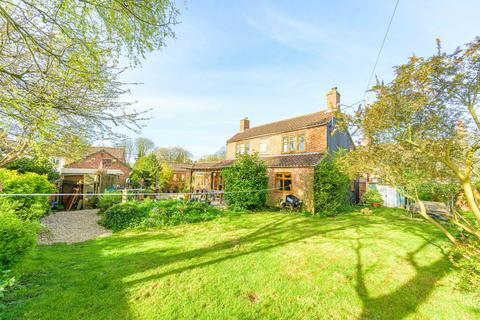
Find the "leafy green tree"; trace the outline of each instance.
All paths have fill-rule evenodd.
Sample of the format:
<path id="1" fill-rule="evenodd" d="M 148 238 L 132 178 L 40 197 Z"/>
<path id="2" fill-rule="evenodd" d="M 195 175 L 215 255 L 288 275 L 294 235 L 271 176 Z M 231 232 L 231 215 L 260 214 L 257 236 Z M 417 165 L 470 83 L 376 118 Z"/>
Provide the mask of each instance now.
<path id="1" fill-rule="evenodd" d="M 122 0 L 21 0 L 0 2 L 0 37 L 1 41 L 0 62 L 0 167 L 25 155 L 44 154 L 70 157 L 93 140 L 117 137 L 114 127 L 123 126 L 139 131 L 138 121 L 144 118 L 142 114 L 133 110 L 130 103 L 121 101 L 122 94 L 129 90 L 117 77 L 125 69 L 119 63 L 126 60 L 129 65 L 138 65 L 147 52 L 164 48 L 167 39 L 174 36 L 172 27 L 176 22 L 178 11 L 171 0 Z"/>
<path id="2" fill-rule="evenodd" d="M 143 188 L 151 188 L 156 190 L 158 187 L 158 182 L 160 177 L 161 171 L 161 166 L 154 154 L 150 154 L 140 158 L 134 164 L 130 175 L 130 179 L 132 183 Z"/>
<path id="3" fill-rule="evenodd" d="M 331 216 L 336 214 L 344 206 L 349 202 L 349 189 L 350 181 L 347 175 L 342 172 L 336 164 L 336 155 L 326 154 L 315 168 L 314 177 L 314 206 L 316 215 L 325 216 Z"/>
<path id="4" fill-rule="evenodd" d="M 60 176 L 55 167 L 53 163 L 50 159 L 42 158 L 29 158 L 25 157 L 13 161 L 6 165 L 5 167 L 10 170 L 15 170 L 20 173 L 32 172 L 41 175 L 47 175 L 49 181 L 53 181 L 57 180 Z"/>
<path id="5" fill-rule="evenodd" d="M 364 172 L 372 173 L 395 186 L 409 196 L 418 201 L 424 217 L 442 230 L 453 243 L 455 238 L 426 214 L 424 204 L 419 198 L 419 185 L 438 181 L 457 184 L 463 191 L 474 216 L 473 222 L 460 211 L 455 212 L 451 220 L 458 228 L 480 239 L 480 194 L 474 186 L 473 181 L 478 171 L 480 143 L 480 122 L 478 112 L 480 105 L 480 40 L 478 38 L 451 53 L 442 52 L 439 44 L 438 53 L 428 58 L 412 56 L 407 63 L 395 68 L 396 77 L 389 84 L 379 83 L 372 89 L 376 94 L 376 102 L 359 109 L 353 116 L 343 116 L 344 124 L 348 123 L 357 127 L 363 135 L 365 144 L 350 154 L 353 166 Z"/>
<path id="6" fill-rule="evenodd" d="M 225 186 L 224 189 L 225 192 L 224 199 L 228 206 L 234 209 L 254 209 L 259 208 L 265 205 L 266 197 L 266 191 L 268 183 L 268 177 L 266 173 L 266 167 L 263 161 L 262 161 L 255 155 L 244 154 L 239 156 L 233 165 L 222 170 L 222 174 Z"/>

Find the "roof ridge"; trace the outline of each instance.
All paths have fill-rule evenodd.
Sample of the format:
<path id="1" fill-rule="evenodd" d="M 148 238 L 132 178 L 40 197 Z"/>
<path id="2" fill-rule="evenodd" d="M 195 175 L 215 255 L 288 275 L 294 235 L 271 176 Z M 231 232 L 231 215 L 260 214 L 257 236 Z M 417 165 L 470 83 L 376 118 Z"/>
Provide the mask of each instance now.
<path id="1" fill-rule="evenodd" d="M 323 109 L 325 110 L 322 110 L 305 114 L 298 116 L 287 118 L 280 120 L 274 121 L 249 128 L 242 132 L 245 132 L 249 130 L 277 123 L 285 121 L 287 121 L 308 116 L 315 114 L 322 113 L 331 113 L 332 111 L 328 109 Z"/>

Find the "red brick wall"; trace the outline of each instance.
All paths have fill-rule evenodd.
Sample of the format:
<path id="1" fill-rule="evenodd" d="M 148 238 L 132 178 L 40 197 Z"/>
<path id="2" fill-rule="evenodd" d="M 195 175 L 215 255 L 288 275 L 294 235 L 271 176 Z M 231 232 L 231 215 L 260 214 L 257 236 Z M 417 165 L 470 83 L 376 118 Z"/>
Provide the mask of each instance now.
<path id="1" fill-rule="evenodd" d="M 280 202 L 286 195 L 293 194 L 301 200 L 303 201 L 305 209 L 313 212 L 313 192 L 314 172 L 314 168 L 267 168 L 267 174 L 269 178 L 268 185 L 269 190 L 267 197 L 267 205 L 272 206 L 278 206 Z M 281 192 L 275 191 L 275 173 L 292 173 L 292 192 Z"/>
<path id="2" fill-rule="evenodd" d="M 70 164 L 65 167 L 72 168 L 79 168 L 98 169 L 102 169 L 102 159 L 112 159 L 112 163 L 110 167 L 105 169 L 113 169 L 120 170 L 124 173 L 119 177 L 119 183 L 123 184 L 128 177 L 130 173 L 130 168 L 125 164 L 118 159 L 114 158 L 110 154 L 102 151 L 92 154 L 81 160 Z"/>

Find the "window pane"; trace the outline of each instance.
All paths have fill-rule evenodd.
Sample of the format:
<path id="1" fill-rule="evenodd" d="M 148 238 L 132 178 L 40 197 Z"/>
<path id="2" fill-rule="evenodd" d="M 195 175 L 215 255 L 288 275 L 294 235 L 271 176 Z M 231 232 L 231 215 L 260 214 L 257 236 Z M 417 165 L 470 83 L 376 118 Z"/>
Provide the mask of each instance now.
<path id="1" fill-rule="evenodd" d="M 304 151 L 305 149 L 305 145 L 304 136 L 299 136 L 298 139 L 298 151 Z"/>
<path id="2" fill-rule="evenodd" d="M 288 144 L 289 142 L 288 137 L 284 137 L 283 140 L 283 152 L 288 152 Z"/>
<path id="3" fill-rule="evenodd" d="M 275 185 L 276 190 L 282 190 L 282 180 L 278 179 L 276 181 L 276 187 Z"/>
<path id="4" fill-rule="evenodd" d="M 297 137 L 294 136 L 290 137 L 290 151 L 295 151 L 297 150 L 296 143 L 296 138 Z"/>
<path id="5" fill-rule="evenodd" d="M 266 141 L 262 141 L 260 144 L 260 153 L 264 154 L 268 152 L 267 142 Z"/>
<path id="6" fill-rule="evenodd" d="M 250 154 L 250 144 L 248 143 L 246 144 L 245 145 L 245 152 L 246 154 Z"/>
<path id="7" fill-rule="evenodd" d="M 286 180 L 288 179 L 284 180 L 284 191 L 291 191 L 292 183 L 292 181 L 290 180 Z"/>

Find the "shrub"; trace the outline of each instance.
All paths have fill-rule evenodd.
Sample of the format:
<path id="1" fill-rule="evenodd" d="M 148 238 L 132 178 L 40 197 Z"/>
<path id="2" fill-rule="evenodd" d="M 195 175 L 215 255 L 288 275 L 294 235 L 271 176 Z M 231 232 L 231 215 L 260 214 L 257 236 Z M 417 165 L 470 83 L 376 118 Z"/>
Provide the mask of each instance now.
<path id="1" fill-rule="evenodd" d="M 39 224 L 35 222 L 23 221 L 14 213 L 14 208 L 9 202 L 2 202 L 0 205 L 0 267 L 6 267 L 19 260 L 35 245 L 36 241 L 37 233 L 39 229 Z"/>
<path id="2" fill-rule="evenodd" d="M 164 200 L 156 202 L 146 200 L 143 202 L 131 202 L 115 205 L 105 211 L 102 223 L 104 226 L 114 231 L 118 231 L 129 228 L 142 227 L 152 227 L 171 226 L 186 223 L 194 223 L 213 219 L 223 214 L 220 210 L 207 204 L 199 202 L 187 202 L 176 200 Z"/>
<path id="3" fill-rule="evenodd" d="M 459 245 L 454 249 L 450 256 L 450 259 L 455 267 L 459 269 L 460 273 L 459 281 L 458 285 L 459 289 L 469 292 L 475 291 L 476 293 L 480 293 L 480 242 L 473 240 L 467 240 L 467 242 Z"/>
<path id="4" fill-rule="evenodd" d="M 130 202 L 119 204 L 114 205 L 105 211 L 101 224 L 107 228 L 113 231 L 119 231 L 130 227 L 134 227 L 138 225 L 147 214 L 149 210 L 149 201 L 145 202 L 135 202 Z"/>
<path id="5" fill-rule="evenodd" d="M 338 167 L 336 163 L 336 156 L 328 154 L 324 156 L 324 157 L 315 168 L 314 179 L 314 201 L 315 215 L 324 216 L 331 216 L 337 214 L 341 208 L 349 203 L 349 191 L 350 183 L 349 179 Z"/>
<path id="6" fill-rule="evenodd" d="M 97 199 L 95 204 L 96 208 L 98 208 L 102 211 L 104 211 L 116 204 L 117 204 L 121 203 L 122 199 L 122 193 L 120 192 L 104 192 L 109 194 L 101 196 L 100 195 Z"/>
<path id="7" fill-rule="evenodd" d="M 367 205 L 372 205 L 375 203 L 382 204 L 383 202 L 383 198 L 379 191 L 376 189 L 369 189 L 363 194 L 361 198 L 361 202 Z"/>
<path id="8" fill-rule="evenodd" d="M 10 170 L 15 170 L 19 173 L 25 173 L 27 172 L 36 173 L 40 175 L 47 175 L 49 181 L 54 181 L 60 178 L 60 174 L 56 170 L 54 164 L 50 159 L 42 158 L 21 158 L 7 164 L 5 167 Z"/>
<path id="9" fill-rule="evenodd" d="M 256 155 L 240 155 L 232 166 L 222 170 L 222 175 L 224 178 L 225 191 L 224 200 L 229 207 L 235 210 L 249 209 L 250 210 L 259 208 L 265 205 L 266 197 L 266 191 L 268 183 L 268 177 L 266 173 L 266 167 L 263 161 L 259 160 Z"/>
<path id="10" fill-rule="evenodd" d="M 424 183 L 426 184 L 421 184 L 418 188 L 419 199 L 425 201 L 433 201 L 447 203 L 453 200 L 458 193 L 459 193 L 461 188 L 458 184 L 448 183 Z"/>
<path id="11" fill-rule="evenodd" d="M 2 193 L 18 193 L 22 194 L 41 193 L 54 193 L 56 190 L 52 184 L 48 181 L 47 176 L 29 172 L 21 174 L 13 170 L 8 170 L 4 168 L 0 168 L 0 184 Z M 49 211 L 50 207 L 48 201 L 48 197 L 44 196 L 11 196 L 13 197 L 3 198 L 15 206 L 15 212 L 22 220 L 32 220 L 40 217 Z"/>

